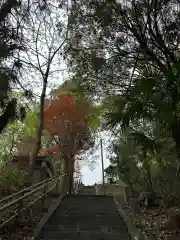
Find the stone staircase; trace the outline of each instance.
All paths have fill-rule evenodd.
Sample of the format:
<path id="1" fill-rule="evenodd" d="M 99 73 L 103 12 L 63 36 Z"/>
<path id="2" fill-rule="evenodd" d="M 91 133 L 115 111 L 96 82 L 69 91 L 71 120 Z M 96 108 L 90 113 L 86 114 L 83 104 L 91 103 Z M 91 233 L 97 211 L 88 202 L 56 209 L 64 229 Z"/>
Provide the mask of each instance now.
<path id="1" fill-rule="evenodd" d="M 129 240 L 131 239 L 128 233 L 127 227 L 118 212 L 115 204 L 112 197 L 108 196 L 87 195 L 87 191 L 82 189 L 83 194 L 73 195 L 66 195 L 60 204 L 56 209 L 53 215 L 47 221 L 37 237 L 36 236 L 35 240 Z"/>
<path id="2" fill-rule="evenodd" d="M 83 186 L 85 187 L 81 187 L 78 192 L 78 194 L 83 195 L 96 195 L 96 190 L 94 186 Z"/>

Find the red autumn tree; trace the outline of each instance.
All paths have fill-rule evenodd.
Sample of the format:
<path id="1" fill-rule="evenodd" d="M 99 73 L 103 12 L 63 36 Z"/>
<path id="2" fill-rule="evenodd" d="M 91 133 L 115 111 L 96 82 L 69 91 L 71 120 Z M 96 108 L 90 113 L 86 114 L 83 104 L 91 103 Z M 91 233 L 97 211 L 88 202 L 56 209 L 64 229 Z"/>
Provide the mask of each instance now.
<path id="1" fill-rule="evenodd" d="M 87 147 L 87 138 L 88 130 L 87 117 L 89 109 L 89 104 L 86 102 L 80 102 L 74 97 L 60 96 L 45 105 L 45 109 L 44 116 L 44 123 L 45 129 L 49 131 L 53 136 L 55 140 L 57 145 L 55 149 L 59 151 L 61 155 L 64 160 L 65 172 L 68 176 L 68 191 L 70 194 L 72 190 L 73 180 L 73 174 L 74 170 L 75 156 L 81 151 Z"/>

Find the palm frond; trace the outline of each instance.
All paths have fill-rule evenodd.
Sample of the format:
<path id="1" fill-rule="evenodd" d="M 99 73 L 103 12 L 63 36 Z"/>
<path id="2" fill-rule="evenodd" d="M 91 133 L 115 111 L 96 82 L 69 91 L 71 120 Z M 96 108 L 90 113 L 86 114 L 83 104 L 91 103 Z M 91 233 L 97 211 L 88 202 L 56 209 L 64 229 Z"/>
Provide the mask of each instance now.
<path id="1" fill-rule="evenodd" d="M 161 146 L 155 139 L 152 139 L 144 134 L 145 133 L 139 132 L 131 132 L 130 135 L 132 137 L 130 137 L 134 142 L 136 144 L 140 146 L 147 151 L 149 150 L 150 151 L 153 153 L 159 150 L 160 150 Z"/>

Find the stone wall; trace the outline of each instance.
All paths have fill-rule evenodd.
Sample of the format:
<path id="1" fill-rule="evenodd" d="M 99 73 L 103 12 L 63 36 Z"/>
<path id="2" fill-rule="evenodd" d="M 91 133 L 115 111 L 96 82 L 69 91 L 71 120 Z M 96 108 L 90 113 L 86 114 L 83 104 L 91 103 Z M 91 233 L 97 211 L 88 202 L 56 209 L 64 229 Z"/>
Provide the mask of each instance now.
<path id="1" fill-rule="evenodd" d="M 22 156 L 14 156 L 12 160 L 12 161 L 9 162 L 5 165 L 8 167 L 9 167 L 22 171 L 26 171 L 28 167 L 29 161 L 29 156 L 25 156 L 21 155 Z M 34 170 L 32 179 L 32 183 L 36 183 L 40 181 L 42 181 L 41 162 L 42 164 L 43 158 L 44 157 L 37 157 L 36 165 Z"/>
<path id="2" fill-rule="evenodd" d="M 103 187 L 103 185 L 96 185 L 96 194 L 99 195 L 104 195 L 102 194 L 113 196 L 117 198 L 119 198 L 123 200 L 124 201 L 126 201 L 126 187 L 124 186 L 119 185 L 121 184 L 111 184 L 105 183 Z"/>

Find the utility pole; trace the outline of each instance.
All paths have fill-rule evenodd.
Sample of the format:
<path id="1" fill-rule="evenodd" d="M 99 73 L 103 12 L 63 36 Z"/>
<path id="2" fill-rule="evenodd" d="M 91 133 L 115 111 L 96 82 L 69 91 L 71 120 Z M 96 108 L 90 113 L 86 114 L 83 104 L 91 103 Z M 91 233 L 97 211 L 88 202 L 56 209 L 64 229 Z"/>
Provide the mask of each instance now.
<path id="1" fill-rule="evenodd" d="M 101 154 L 101 158 L 102 172 L 102 177 L 103 185 L 104 195 L 105 193 L 105 184 L 104 171 L 104 161 L 103 152 L 103 148 L 102 139 L 100 139 Z"/>

